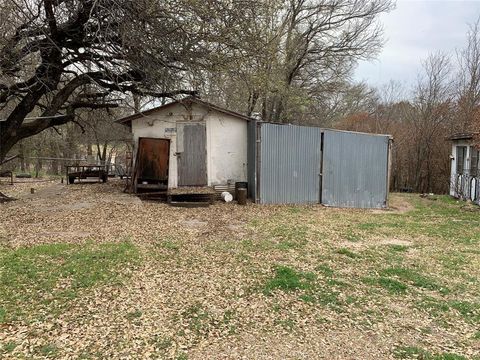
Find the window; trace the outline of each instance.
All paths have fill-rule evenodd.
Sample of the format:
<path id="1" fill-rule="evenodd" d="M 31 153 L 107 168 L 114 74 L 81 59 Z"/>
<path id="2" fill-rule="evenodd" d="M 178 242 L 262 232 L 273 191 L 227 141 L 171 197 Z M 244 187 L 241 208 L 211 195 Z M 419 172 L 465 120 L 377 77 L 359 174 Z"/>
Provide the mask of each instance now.
<path id="1" fill-rule="evenodd" d="M 470 165 L 470 174 L 473 176 L 478 176 L 480 175 L 478 171 L 479 171 L 479 165 L 480 151 L 476 149 L 472 146 L 471 148 Z"/>
<path id="2" fill-rule="evenodd" d="M 465 162 L 467 150 L 467 146 L 457 146 L 456 149 L 456 173 L 459 174 L 463 174 L 465 170 Z"/>

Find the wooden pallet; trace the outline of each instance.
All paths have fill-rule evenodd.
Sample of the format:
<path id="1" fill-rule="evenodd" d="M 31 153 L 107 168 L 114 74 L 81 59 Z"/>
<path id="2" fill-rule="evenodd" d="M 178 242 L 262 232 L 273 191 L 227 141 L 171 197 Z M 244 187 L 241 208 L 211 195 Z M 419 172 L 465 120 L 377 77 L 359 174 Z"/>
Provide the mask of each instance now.
<path id="1" fill-rule="evenodd" d="M 187 193 L 185 194 L 167 194 L 167 201 L 170 205 L 180 207 L 207 207 L 214 203 L 215 199 L 215 193 Z"/>

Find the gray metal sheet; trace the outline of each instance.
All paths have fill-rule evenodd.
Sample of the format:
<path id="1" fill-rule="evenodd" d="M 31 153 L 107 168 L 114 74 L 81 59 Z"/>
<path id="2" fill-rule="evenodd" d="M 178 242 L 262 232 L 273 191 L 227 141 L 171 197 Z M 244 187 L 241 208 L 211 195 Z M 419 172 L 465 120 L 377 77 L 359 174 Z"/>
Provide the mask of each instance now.
<path id="1" fill-rule="evenodd" d="M 290 125 L 282 125 L 267 123 L 261 123 L 258 129 L 260 133 L 259 160 L 259 174 L 256 175 L 259 182 L 259 194 L 257 194 L 260 203 L 265 204 L 296 203 L 320 203 L 320 173 L 321 151 L 321 128 Z"/>
<path id="2" fill-rule="evenodd" d="M 324 130 L 323 163 L 322 203 L 329 206 L 363 208 L 383 208 L 387 206 L 388 184 L 388 158 L 389 136 L 328 130 Z"/>

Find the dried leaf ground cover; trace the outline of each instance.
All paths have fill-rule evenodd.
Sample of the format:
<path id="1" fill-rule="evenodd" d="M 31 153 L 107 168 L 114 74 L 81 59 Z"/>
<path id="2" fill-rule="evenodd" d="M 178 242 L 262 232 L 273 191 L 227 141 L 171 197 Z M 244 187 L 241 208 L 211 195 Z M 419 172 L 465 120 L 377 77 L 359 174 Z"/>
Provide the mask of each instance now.
<path id="1" fill-rule="evenodd" d="M 7 193 L 14 191 L 21 200 L 0 205 L 0 352 L 2 358 L 69 358 L 264 359 L 476 359 L 480 352 L 480 212 L 478 208 L 443 197 L 422 199 L 415 195 L 392 195 L 393 211 L 329 209 L 318 206 L 242 206 L 218 203 L 209 208 L 191 209 L 174 208 L 163 204 L 144 202 L 122 193 L 122 184 L 111 182 L 107 184 L 64 185 L 53 183 L 42 187 L 32 196 L 28 187 L 0 188 Z"/>

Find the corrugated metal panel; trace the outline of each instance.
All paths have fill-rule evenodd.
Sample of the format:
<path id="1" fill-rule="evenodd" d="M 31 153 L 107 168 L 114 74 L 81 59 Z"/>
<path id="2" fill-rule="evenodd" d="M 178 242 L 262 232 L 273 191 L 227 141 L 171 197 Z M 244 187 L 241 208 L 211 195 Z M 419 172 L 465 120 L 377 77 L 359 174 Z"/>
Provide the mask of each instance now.
<path id="1" fill-rule="evenodd" d="M 259 199 L 262 204 L 297 203 L 320 203 L 320 173 L 321 151 L 321 128 L 289 125 L 281 125 L 266 123 L 261 123 L 259 128 L 260 134 L 260 155 L 259 174 L 256 175 L 259 182 Z"/>
<path id="2" fill-rule="evenodd" d="M 323 163 L 322 204 L 340 207 L 371 208 L 383 208 L 387 206 L 388 158 L 389 136 L 383 136 L 349 132 L 324 130 Z"/>
<path id="3" fill-rule="evenodd" d="M 257 178 L 256 169 L 257 162 L 256 157 L 257 152 L 256 148 L 257 144 L 256 140 L 257 134 L 257 130 L 256 132 L 257 125 L 256 121 L 248 121 L 247 134 L 247 171 L 248 193 L 248 197 L 256 201 L 256 176 Z"/>

